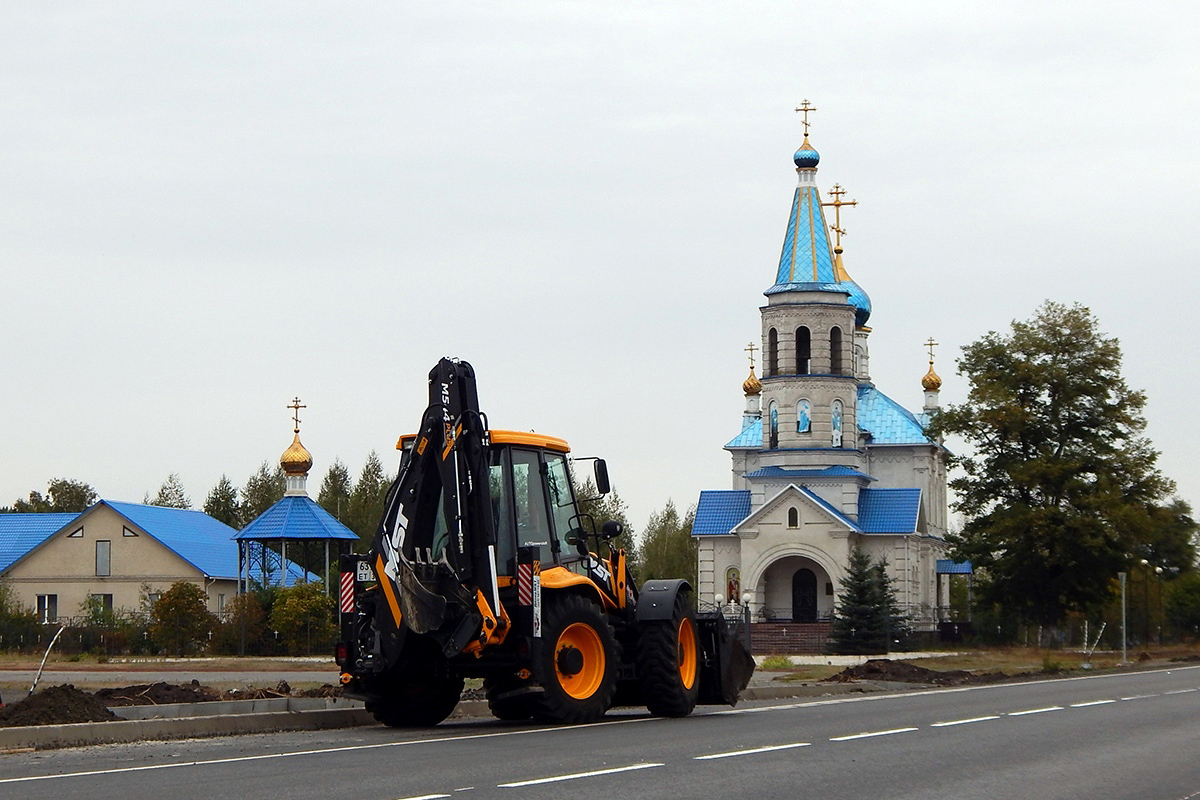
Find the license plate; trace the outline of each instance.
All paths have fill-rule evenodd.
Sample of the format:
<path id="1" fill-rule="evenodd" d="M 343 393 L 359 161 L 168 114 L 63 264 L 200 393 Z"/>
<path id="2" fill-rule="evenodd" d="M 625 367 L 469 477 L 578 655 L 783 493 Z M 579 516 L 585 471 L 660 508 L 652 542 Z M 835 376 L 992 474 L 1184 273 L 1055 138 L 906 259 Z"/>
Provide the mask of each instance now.
<path id="1" fill-rule="evenodd" d="M 372 583 L 376 581 L 376 577 L 373 569 L 369 563 L 365 561 L 358 561 L 356 568 L 356 580 L 361 583 Z"/>

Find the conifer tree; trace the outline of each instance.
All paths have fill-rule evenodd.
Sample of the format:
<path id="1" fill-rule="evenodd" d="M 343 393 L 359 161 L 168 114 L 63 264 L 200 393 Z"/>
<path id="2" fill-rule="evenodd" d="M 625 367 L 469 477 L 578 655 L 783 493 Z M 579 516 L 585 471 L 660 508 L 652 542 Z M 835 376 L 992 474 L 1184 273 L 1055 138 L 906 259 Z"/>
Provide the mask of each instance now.
<path id="1" fill-rule="evenodd" d="M 208 494 L 203 507 L 204 512 L 215 519 L 235 529 L 239 529 L 242 525 L 241 516 L 241 510 L 238 500 L 238 491 L 227 475 L 222 474 L 218 482 Z"/>
<path id="2" fill-rule="evenodd" d="M 248 479 L 242 492 L 241 518 L 243 525 L 248 524 L 276 503 L 283 497 L 286 487 L 286 479 L 281 467 L 277 465 L 274 470 L 270 469 L 267 462 L 263 461 L 257 471 Z"/>
<path id="3" fill-rule="evenodd" d="M 641 541 L 641 580 L 672 578 L 687 579 L 692 586 L 696 586 L 697 556 L 696 542 L 690 535 L 695 512 L 694 505 L 682 519 L 670 498 L 662 510 L 651 514 Z"/>
<path id="4" fill-rule="evenodd" d="M 144 500 L 144 504 L 181 509 L 191 509 L 191 501 L 184 489 L 178 473 L 171 473 L 160 487 L 156 495 L 152 498 L 147 494 Z"/>
<path id="5" fill-rule="evenodd" d="M 348 527 L 355 532 L 366 545 L 370 545 L 382 517 L 387 493 L 392 480 L 386 475 L 378 453 L 372 449 L 368 456 L 350 498 L 350 510 Z"/>
<path id="6" fill-rule="evenodd" d="M 350 518 L 351 500 L 353 484 L 348 468 L 336 457 L 327 471 L 320 488 L 317 501 L 320 506 L 345 525 Z"/>
<path id="7" fill-rule="evenodd" d="M 855 547 L 850 556 L 847 575 L 841 581 L 841 593 L 834 612 L 831 633 L 836 654 L 878 654 L 888 652 L 889 607 L 885 590 L 887 583 L 880 580 L 880 567 L 873 565 L 869 555 Z"/>

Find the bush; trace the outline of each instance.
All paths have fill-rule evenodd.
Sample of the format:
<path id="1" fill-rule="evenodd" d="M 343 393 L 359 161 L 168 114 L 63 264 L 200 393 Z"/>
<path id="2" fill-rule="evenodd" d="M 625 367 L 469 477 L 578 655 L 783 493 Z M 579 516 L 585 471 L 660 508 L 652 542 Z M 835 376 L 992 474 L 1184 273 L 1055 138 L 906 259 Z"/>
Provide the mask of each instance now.
<path id="1" fill-rule="evenodd" d="M 336 634 L 333 599 L 325 595 L 322 585 L 318 583 L 305 583 L 278 590 L 270 616 L 271 626 L 280 636 L 289 655 L 318 653 L 326 653 L 331 651 Z"/>
<path id="2" fill-rule="evenodd" d="M 201 588 L 187 581 L 178 581 L 160 596 L 151 610 L 150 637 L 166 651 L 186 655 L 199 651 L 207 642 L 209 633 L 216 627 L 216 619 L 207 609 L 207 596 Z"/>

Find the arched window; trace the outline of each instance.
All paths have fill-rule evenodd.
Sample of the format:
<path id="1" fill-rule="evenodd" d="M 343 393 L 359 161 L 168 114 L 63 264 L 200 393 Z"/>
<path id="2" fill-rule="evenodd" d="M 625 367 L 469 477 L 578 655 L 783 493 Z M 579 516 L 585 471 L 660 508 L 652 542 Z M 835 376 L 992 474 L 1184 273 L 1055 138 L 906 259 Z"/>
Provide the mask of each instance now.
<path id="1" fill-rule="evenodd" d="M 843 447 L 843 434 L 842 430 L 843 420 L 843 405 L 841 400 L 834 400 L 832 406 L 832 440 L 831 442 L 833 447 Z"/>
<path id="2" fill-rule="evenodd" d="M 769 408 L 769 448 L 774 449 L 778 447 L 778 410 L 775 401 L 771 401 Z"/>
<path id="3" fill-rule="evenodd" d="M 810 374 L 811 346 L 811 336 L 809 328 L 804 325 L 796 329 L 796 374 L 805 375 Z"/>
<path id="4" fill-rule="evenodd" d="M 790 507 L 788 511 L 788 528 L 798 528 L 798 510 L 794 507 Z"/>
<path id="5" fill-rule="evenodd" d="M 766 374 L 770 376 L 778 375 L 778 334 L 775 328 L 771 328 L 768 332 L 767 342 L 766 363 Z"/>
<path id="6" fill-rule="evenodd" d="M 840 328 L 835 326 L 830 331 L 830 368 L 831 374 L 843 374 L 842 346 L 842 332 Z"/>
<path id="7" fill-rule="evenodd" d="M 805 398 L 798 401 L 796 408 L 797 428 L 797 433 L 806 433 L 810 432 L 811 426 L 811 402 Z"/>

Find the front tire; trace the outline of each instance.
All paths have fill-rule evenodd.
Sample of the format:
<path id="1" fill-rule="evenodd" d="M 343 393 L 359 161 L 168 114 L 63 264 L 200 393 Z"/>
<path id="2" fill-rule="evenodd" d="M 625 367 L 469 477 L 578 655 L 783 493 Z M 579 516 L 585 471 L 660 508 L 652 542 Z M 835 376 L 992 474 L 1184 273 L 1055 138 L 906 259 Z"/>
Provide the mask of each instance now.
<path id="1" fill-rule="evenodd" d="M 650 712 L 657 716 L 680 717 L 689 715 L 696 705 L 700 687 L 700 663 L 699 642 L 692 603 L 688 595 L 681 591 L 676 596 L 671 619 L 641 622 L 638 643 L 637 663 L 643 697 Z"/>
<path id="2" fill-rule="evenodd" d="M 542 721 L 573 723 L 587 723 L 601 719 L 611 706 L 616 688 L 617 667 L 620 653 L 611 624 L 595 603 L 575 594 L 564 594 L 554 598 L 548 605 L 543 627 L 542 671 L 546 677 L 541 694 L 530 696 L 533 716 Z"/>

